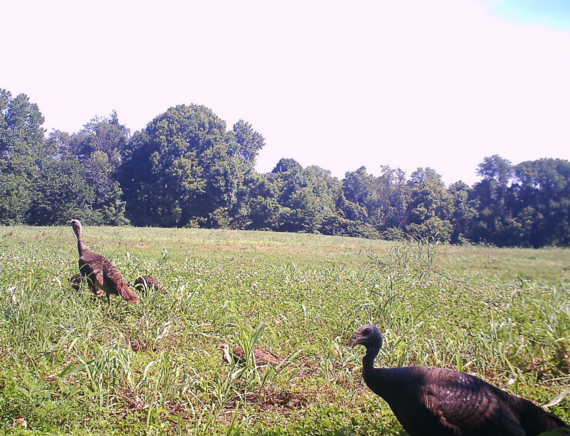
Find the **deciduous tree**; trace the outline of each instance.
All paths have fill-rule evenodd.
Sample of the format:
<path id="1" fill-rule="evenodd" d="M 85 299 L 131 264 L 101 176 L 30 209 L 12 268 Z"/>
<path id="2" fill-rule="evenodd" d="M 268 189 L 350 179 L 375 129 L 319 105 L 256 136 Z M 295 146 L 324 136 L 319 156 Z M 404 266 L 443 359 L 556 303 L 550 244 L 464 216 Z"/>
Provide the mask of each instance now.
<path id="1" fill-rule="evenodd" d="M 34 184 L 38 177 L 39 171 L 46 158 L 46 151 L 43 125 L 44 119 L 36 104 L 30 102 L 28 97 L 24 94 L 20 94 L 13 99 L 9 91 L 0 89 L 0 223 L 5 224 L 23 223 L 33 197 Z"/>
<path id="2" fill-rule="evenodd" d="M 239 123 L 236 132 L 227 132 L 225 123 L 206 107 L 197 105 L 181 105 L 171 108 L 156 118 L 139 134 L 134 137 L 131 146 L 131 152 L 123 168 L 122 184 L 127 200 L 127 211 L 134 223 L 141 225 L 224 227 L 230 225 L 240 207 L 238 203 L 244 196 L 242 195 L 245 173 L 251 170 L 252 161 L 263 139 L 245 123 Z"/>

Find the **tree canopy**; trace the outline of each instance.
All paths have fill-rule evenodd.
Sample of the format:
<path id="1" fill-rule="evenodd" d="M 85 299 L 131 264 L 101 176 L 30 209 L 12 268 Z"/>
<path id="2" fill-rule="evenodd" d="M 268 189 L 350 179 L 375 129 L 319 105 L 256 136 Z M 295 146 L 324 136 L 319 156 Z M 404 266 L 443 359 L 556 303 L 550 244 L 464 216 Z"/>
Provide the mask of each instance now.
<path id="1" fill-rule="evenodd" d="M 0 224 L 58 225 L 75 216 L 89 224 L 221 228 L 302 232 L 384 239 L 421 238 L 453 243 L 482 243 L 503 246 L 541 247 L 570 245 L 570 161 L 551 158 L 513 164 L 499 155 L 485 157 L 476 170 L 481 180 L 472 186 L 459 181 L 447 187 L 433 168 L 419 168 L 408 177 L 402 170 L 381 165 L 378 177 L 370 174 L 365 166 L 346 174 L 341 181 L 327 170 L 316 166 L 304 167 L 292 158 L 281 158 L 270 173 L 260 174 L 255 171 L 256 159 L 266 140 L 247 122 L 241 119 L 230 128 L 211 109 L 198 105 L 178 105 L 157 116 L 143 129 L 134 133 L 120 123 L 117 113 L 92 119 L 77 133 L 55 130 L 46 135 L 40 110 L 24 93 L 13 97 L 8 90 L 0 90 Z"/>

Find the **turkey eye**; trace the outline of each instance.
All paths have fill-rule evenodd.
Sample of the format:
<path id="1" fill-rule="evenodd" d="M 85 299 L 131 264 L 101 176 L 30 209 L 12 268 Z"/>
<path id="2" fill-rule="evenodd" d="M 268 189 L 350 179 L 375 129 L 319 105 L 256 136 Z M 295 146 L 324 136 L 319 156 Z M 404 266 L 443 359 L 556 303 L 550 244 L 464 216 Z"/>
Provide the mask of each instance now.
<path id="1" fill-rule="evenodd" d="M 370 331 L 369 329 L 365 329 L 362 333 L 363 335 L 367 335 L 371 332 Z"/>

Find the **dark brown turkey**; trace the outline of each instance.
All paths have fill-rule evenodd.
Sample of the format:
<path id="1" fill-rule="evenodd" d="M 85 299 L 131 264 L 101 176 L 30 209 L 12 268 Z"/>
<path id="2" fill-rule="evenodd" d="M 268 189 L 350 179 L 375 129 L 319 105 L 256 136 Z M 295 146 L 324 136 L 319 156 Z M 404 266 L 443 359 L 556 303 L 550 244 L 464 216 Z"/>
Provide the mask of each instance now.
<path id="1" fill-rule="evenodd" d="M 253 354 L 255 358 L 256 364 L 261 366 L 270 364 L 274 366 L 279 366 L 284 360 L 267 350 L 254 346 L 253 350 Z M 240 346 L 235 347 L 230 353 L 230 346 L 224 343 L 217 347 L 222 350 L 224 360 L 231 364 L 232 360 L 236 362 L 242 363 L 246 361 L 246 356 L 242 347 Z"/>
<path id="2" fill-rule="evenodd" d="M 363 361 L 363 378 L 369 388 L 386 401 L 405 430 L 412 436 L 535 436 L 542 432 L 561 427 L 569 428 L 560 418 L 543 410 L 531 402 L 503 391 L 474 376 L 449 369 L 426 367 L 374 368 L 374 361 L 382 346 L 382 336 L 377 327 L 371 324 L 366 324 L 357 331 L 350 346 L 362 345 L 367 349 Z"/>
<path id="3" fill-rule="evenodd" d="M 134 283 L 134 287 L 139 293 L 144 293 L 148 290 L 157 290 L 161 292 L 169 295 L 169 292 L 165 289 L 160 280 L 152 276 L 148 275 L 144 275 L 137 278 Z"/>
<path id="4" fill-rule="evenodd" d="M 110 305 L 110 294 L 119 295 L 130 303 L 139 303 L 139 300 L 134 291 L 129 288 L 121 272 L 108 260 L 104 257 L 88 249 L 83 240 L 81 224 L 79 220 L 73 219 L 66 223 L 71 225 L 78 241 L 78 245 L 79 259 L 78 263 L 80 272 L 87 281 L 94 293 L 99 296 L 101 294 L 98 290 L 106 292 L 108 302 Z"/>

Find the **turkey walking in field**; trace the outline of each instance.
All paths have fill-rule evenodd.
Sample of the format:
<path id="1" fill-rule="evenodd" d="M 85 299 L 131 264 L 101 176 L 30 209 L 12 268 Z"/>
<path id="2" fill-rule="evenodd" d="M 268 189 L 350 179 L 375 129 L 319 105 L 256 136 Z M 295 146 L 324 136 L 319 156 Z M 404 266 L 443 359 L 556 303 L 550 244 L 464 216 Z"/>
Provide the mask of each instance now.
<path id="1" fill-rule="evenodd" d="M 264 349 L 254 346 L 253 353 L 257 365 L 261 366 L 270 364 L 274 366 L 279 366 L 283 361 L 283 359 Z M 238 346 L 231 351 L 229 345 L 224 343 L 218 346 L 218 349 L 222 350 L 224 360 L 231 364 L 232 360 L 236 362 L 243 363 L 247 360 L 245 353 L 242 347 Z"/>
<path id="2" fill-rule="evenodd" d="M 73 219 L 66 223 L 71 225 L 78 241 L 79 267 L 81 273 L 95 293 L 99 295 L 96 289 L 106 292 L 108 302 L 110 305 L 110 294 L 119 295 L 127 301 L 131 303 L 139 303 L 139 300 L 134 292 L 128 286 L 121 272 L 108 260 L 102 256 L 89 250 L 83 240 L 81 224 L 79 220 Z"/>
<path id="3" fill-rule="evenodd" d="M 134 287 L 138 292 L 143 293 L 147 290 L 157 290 L 168 295 L 170 295 L 169 293 L 158 279 L 152 276 L 148 275 L 144 275 L 137 278 L 134 283 Z"/>
<path id="4" fill-rule="evenodd" d="M 369 324 L 359 328 L 350 346 L 362 345 L 367 349 L 363 361 L 363 378 L 369 388 L 386 401 L 405 430 L 413 436 L 536 436 L 540 433 L 561 427 L 569 428 L 561 419 L 530 402 L 501 390 L 474 376 L 449 369 L 426 367 L 374 368 L 374 361 L 382 346 L 382 335 L 376 326 Z"/>

